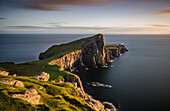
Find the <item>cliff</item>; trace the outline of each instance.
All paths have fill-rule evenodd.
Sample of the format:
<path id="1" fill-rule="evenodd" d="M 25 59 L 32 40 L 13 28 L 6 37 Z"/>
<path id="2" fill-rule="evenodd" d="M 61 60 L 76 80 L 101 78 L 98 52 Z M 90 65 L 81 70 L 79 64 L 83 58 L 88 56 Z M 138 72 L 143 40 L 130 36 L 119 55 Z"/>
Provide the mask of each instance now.
<path id="1" fill-rule="evenodd" d="M 40 54 L 39 57 L 40 60 L 48 58 L 56 58 L 58 59 L 54 59 L 48 63 L 51 65 L 60 65 L 65 70 L 70 71 L 74 71 L 75 69 L 86 68 L 94 68 L 98 67 L 105 66 L 107 62 L 108 62 L 115 57 L 117 57 L 122 53 L 123 53 L 127 50 L 124 45 L 116 45 L 112 44 L 108 45 L 104 45 L 104 36 L 101 34 L 99 34 L 92 37 L 87 38 L 78 40 L 68 44 L 64 44 L 60 46 L 53 46 L 46 51 Z M 57 53 L 60 52 L 56 50 L 60 50 L 65 49 L 62 47 L 68 47 L 70 46 L 72 47 L 68 49 L 72 52 L 70 52 L 64 55 L 60 56 L 57 55 Z M 75 44 L 79 44 L 79 47 L 74 47 Z M 74 51 L 71 51 L 72 50 Z"/>

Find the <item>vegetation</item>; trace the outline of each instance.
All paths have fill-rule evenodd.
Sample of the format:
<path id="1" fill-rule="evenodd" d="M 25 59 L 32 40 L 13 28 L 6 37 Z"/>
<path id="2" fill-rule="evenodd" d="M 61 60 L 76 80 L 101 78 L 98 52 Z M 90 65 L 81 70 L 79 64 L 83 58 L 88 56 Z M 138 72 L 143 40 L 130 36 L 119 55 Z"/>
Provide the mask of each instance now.
<path id="1" fill-rule="evenodd" d="M 115 44 L 106 44 L 103 46 L 107 49 L 118 49 L 118 46 Z"/>
<path id="2" fill-rule="evenodd" d="M 87 104 L 84 100 L 80 99 L 79 94 L 72 84 L 68 83 L 54 83 L 47 81 L 48 82 L 40 81 L 37 79 L 30 77 L 16 76 L 18 77 L 10 77 L 10 78 L 21 81 L 23 82 L 25 87 L 23 88 L 19 88 L 21 87 L 7 85 L 1 84 L 0 87 L 0 110 L 4 110 L 23 111 L 42 110 L 52 110 L 50 111 L 57 110 L 62 110 L 69 111 L 75 110 L 79 111 L 88 110 L 94 111 L 92 107 Z M 27 89 L 31 88 L 36 89 L 41 97 L 40 104 L 38 105 L 33 105 L 29 103 L 26 101 L 19 99 L 15 99 L 10 96 L 12 94 L 18 94 L 22 93 L 21 90 Z M 0 75 L 0 79 L 9 79 L 9 77 L 1 76 Z"/>
<path id="3" fill-rule="evenodd" d="M 25 87 L 23 88 L 18 87 L 14 86 L 6 85 L 0 83 L 0 110 L 24 111 L 45 110 L 51 110 L 51 111 L 55 110 L 70 111 L 74 110 L 81 111 L 95 111 L 92 107 L 88 105 L 86 101 L 81 99 L 79 94 L 72 84 L 66 83 L 54 83 L 49 81 L 52 80 L 58 81 L 62 80 L 67 76 L 75 76 L 75 75 L 66 71 L 62 71 L 60 66 L 56 65 L 50 65 L 48 64 L 51 60 L 59 58 L 68 53 L 81 49 L 86 42 L 83 40 L 94 38 L 92 37 L 97 37 L 100 35 L 98 35 L 91 37 L 82 39 L 65 44 L 57 45 L 55 45 L 48 49 L 45 53 L 48 55 L 53 55 L 46 59 L 36 61 L 18 64 L 10 63 L 0 63 L 0 70 L 7 71 L 11 73 L 9 74 L 17 74 L 16 78 L 11 76 L 6 77 L 4 76 L 0 76 L 0 80 L 8 79 L 11 78 L 15 80 L 18 80 L 23 82 Z M 30 88 L 36 89 L 41 96 L 41 100 L 39 105 L 33 105 L 24 100 L 13 98 L 12 99 L 11 94 L 22 93 L 21 90 L 27 89 Z M 50 80 L 46 82 L 42 81 L 40 81 L 37 79 L 30 76 L 38 75 L 41 72 L 45 72 L 50 74 Z"/>

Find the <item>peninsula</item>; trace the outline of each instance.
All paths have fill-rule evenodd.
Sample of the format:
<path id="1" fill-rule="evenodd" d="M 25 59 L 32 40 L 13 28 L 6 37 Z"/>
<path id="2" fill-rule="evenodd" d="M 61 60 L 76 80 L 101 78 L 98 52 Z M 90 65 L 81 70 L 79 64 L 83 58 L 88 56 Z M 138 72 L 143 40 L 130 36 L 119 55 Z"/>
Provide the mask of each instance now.
<path id="1" fill-rule="evenodd" d="M 0 63 L 0 110 L 8 110 L 13 109 L 14 111 L 25 110 L 29 111 L 36 110 L 62 110 L 69 111 L 75 110 L 80 111 L 84 110 L 93 111 L 97 110 L 98 111 L 104 111 L 117 110 L 112 104 L 105 102 L 103 103 L 90 97 L 86 92 L 85 94 L 82 83 L 80 79 L 74 72 L 80 70 L 86 70 L 95 68 L 99 68 L 107 65 L 107 62 L 109 62 L 113 59 L 121 55 L 121 53 L 128 51 L 126 47 L 122 44 L 104 44 L 104 37 L 102 34 L 98 34 L 91 37 L 85 38 L 68 43 L 67 44 L 55 45 L 51 47 L 47 50 L 39 55 L 40 60 L 36 61 L 18 64 L 10 63 Z"/>

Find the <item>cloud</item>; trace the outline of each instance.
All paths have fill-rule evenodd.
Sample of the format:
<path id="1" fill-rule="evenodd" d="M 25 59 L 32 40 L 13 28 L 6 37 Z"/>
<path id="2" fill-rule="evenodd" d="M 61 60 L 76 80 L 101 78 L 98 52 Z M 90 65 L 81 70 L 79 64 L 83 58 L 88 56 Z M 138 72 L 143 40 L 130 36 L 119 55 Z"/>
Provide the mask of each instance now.
<path id="1" fill-rule="evenodd" d="M 149 26 L 158 27 L 170 27 L 170 25 L 162 24 L 149 24 Z"/>
<path id="2" fill-rule="evenodd" d="M 0 20 L 3 20 L 7 18 L 0 17 Z"/>
<path id="3" fill-rule="evenodd" d="M 110 27 L 92 26 L 87 27 L 85 26 L 66 26 L 62 25 L 58 26 L 53 26 L 53 25 L 46 27 L 48 26 L 26 26 L 28 25 L 22 26 L 12 26 L 4 27 L 3 29 L 1 28 L 4 32 L 5 33 L 9 32 L 14 33 L 32 33 L 30 34 L 37 33 L 54 33 L 54 34 L 58 33 L 73 34 L 80 33 L 84 34 L 95 33 L 119 34 L 169 34 L 170 30 L 169 27 L 160 28 L 158 27 L 154 27 L 155 25 L 155 23 L 153 27 L 146 26 L 144 27 L 130 27 L 126 26 L 118 27 Z M 152 23 L 151 25 L 153 25 Z"/>
<path id="4" fill-rule="evenodd" d="M 74 5 L 81 6 L 94 6 L 110 4 L 115 3 L 122 1 L 123 0 L 14 0 L 16 1 L 12 0 L 2 0 L 1 2 L 0 0 L 0 4 L 3 4 L 3 6 L 7 6 L 14 7 L 23 8 L 39 10 L 45 10 L 49 11 L 54 10 L 66 10 L 66 7 L 69 6 L 76 6 Z"/>
<path id="5" fill-rule="evenodd" d="M 156 13 L 154 14 L 161 15 L 170 15 L 170 9 L 166 9 L 168 10 L 164 10 Z"/>
<path id="6" fill-rule="evenodd" d="M 103 30 L 112 28 L 110 27 L 89 27 L 75 26 L 66 26 L 59 25 L 55 26 L 51 26 L 47 27 L 43 26 L 9 26 L 6 28 L 11 29 L 48 29 L 46 30 L 51 29 L 65 29 L 70 30 L 68 29 L 75 30 Z"/>

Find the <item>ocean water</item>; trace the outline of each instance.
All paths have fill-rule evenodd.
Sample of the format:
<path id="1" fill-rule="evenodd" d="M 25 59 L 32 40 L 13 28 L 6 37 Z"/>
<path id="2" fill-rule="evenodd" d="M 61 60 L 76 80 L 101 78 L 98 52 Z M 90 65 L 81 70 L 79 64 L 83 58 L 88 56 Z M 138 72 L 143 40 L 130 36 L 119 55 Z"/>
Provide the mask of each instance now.
<path id="1" fill-rule="evenodd" d="M 121 109 L 118 111 L 170 111 L 170 58 L 170 35 L 105 35 L 105 43 L 119 43 L 123 42 L 129 50 L 129 51 L 117 58 L 111 63 L 110 63 L 108 68 L 100 68 L 92 70 L 85 71 L 78 74 L 82 80 L 85 91 L 89 94 L 93 96 L 93 98 L 98 99 L 102 101 L 107 101 L 111 102 Z M 28 61 L 38 60 L 39 53 L 44 51 L 51 46 L 55 44 L 65 43 L 71 41 L 81 38 L 90 36 L 90 34 L 82 35 L 70 34 L 66 35 L 62 34 L 54 34 L 42 35 L 38 34 L 32 35 L 14 34 L 16 35 L 0 35 L 0 62 L 12 61 L 16 63 L 20 63 Z M 91 81 L 99 82 L 107 84 L 112 85 L 112 88 L 104 88 L 90 87 L 85 84 L 88 82 L 93 82 Z"/>

